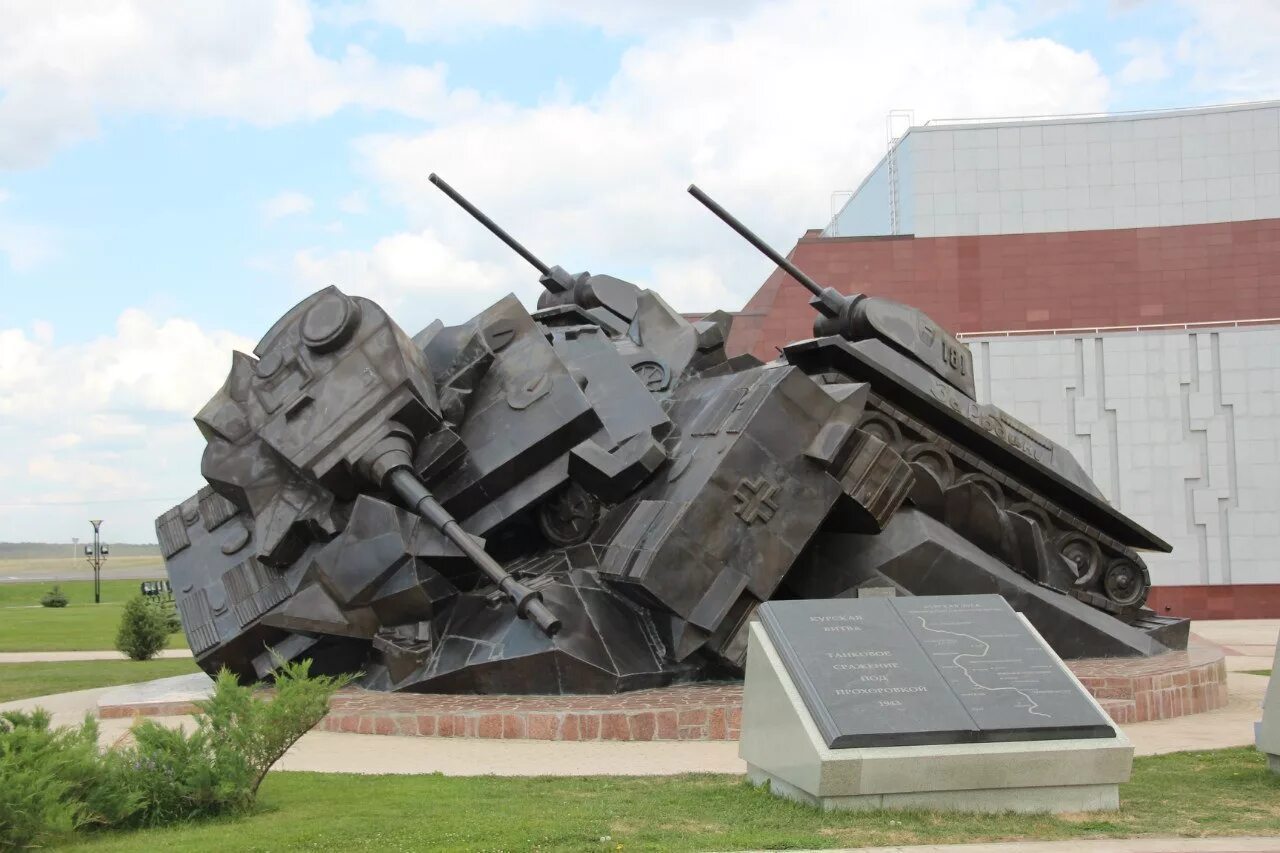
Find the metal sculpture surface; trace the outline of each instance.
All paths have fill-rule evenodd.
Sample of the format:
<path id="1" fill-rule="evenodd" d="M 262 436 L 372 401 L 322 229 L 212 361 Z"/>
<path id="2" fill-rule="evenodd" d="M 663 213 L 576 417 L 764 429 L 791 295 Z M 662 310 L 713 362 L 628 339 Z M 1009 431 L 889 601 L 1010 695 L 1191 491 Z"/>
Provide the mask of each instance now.
<path id="1" fill-rule="evenodd" d="M 725 354 L 731 316 L 720 311 L 691 323 L 651 292 L 616 278 L 548 267 L 433 174 L 432 181 L 538 269 L 545 291 L 532 314 L 510 295 L 461 326 L 433 324 L 410 338 L 377 304 L 330 287 L 303 300 L 276 323 L 251 354 L 235 353 L 226 383 L 195 419 L 207 442 L 201 467 L 209 486 L 157 519 L 157 533 L 190 647 L 201 667 L 265 679 L 284 660 L 307 656 L 323 671 L 363 671 L 363 685 L 382 690 L 533 693 L 613 692 L 741 672 L 747 624 L 760 601 L 895 591 L 899 594 L 1001 593 L 1066 657 L 1147 655 L 1185 646 L 1188 623 L 1143 610 L 1150 579 L 1136 549 L 1169 550 L 1167 545 L 1110 506 L 1067 451 L 993 406 L 977 403 L 968 348 L 922 313 L 889 300 L 822 289 L 693 186 L 689 191 L 814 293 L 815 337 L 788 345 L 774 362 Z"/>

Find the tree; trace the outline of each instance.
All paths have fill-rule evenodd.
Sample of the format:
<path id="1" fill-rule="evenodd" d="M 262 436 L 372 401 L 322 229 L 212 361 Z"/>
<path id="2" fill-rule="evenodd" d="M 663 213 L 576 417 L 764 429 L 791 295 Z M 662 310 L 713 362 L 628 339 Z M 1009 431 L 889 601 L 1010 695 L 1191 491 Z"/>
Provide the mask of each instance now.
<path id="1" fill-rule="evenodd" d="M 132 659 L 140 661 L 152 659 L 166 644 L 169 632 L 164 614 L 149 602 L 145 596 L 138 595 L 128 601 L 124 609 L 116 639 L 116 648 Z"/>

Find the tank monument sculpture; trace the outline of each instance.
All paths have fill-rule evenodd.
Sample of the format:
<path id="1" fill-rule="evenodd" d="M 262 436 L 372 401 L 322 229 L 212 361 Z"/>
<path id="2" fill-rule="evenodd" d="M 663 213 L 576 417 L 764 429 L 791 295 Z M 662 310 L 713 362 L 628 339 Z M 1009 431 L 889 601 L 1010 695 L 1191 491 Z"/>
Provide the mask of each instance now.
<path id="1" fill-rule="evenodd" d="M 367 689 L 443 693 L 610 693 L 742 674 L 751 617 L 763 601 L 865 596 L 1000 594 L 1065 658 L 1143 656 L 1186 647 L 1189 623 L 1143 609 L 1150 582 L 1138 550 L 1168 551 L 1167 544 L 1109 505 L 1068 451 L 992 405 L 978 403 L 967 346 L 916 309 L 880 297 L 840 294 L 813 281 L 695 187 L 689 192 L 813 293 L 814 337 L 786 345 L 771 363 L 725 351 L 732 315 L 718 311 L 693 322 L 670 308 L 660 295 L 609 275 L 573 274 L 541 261 L 434 174 L 435 185 L 536 268 L 545 291 L 533 312 L 509 295 L 460 326 L 435 322 L 411 336 L 375 303 L 330 286 L 308 297 L 279 319 L 250 354 L 234 352 L 228 379 L 195 419 L 207 443 L 200 470 L 209 485 L 159 517 L 155 526 L 190 649 L 206 672 L 226 667 L 245 680 L 268 679 L 281 661 L 310 657 L 317 672 L 358 671 Z"/>

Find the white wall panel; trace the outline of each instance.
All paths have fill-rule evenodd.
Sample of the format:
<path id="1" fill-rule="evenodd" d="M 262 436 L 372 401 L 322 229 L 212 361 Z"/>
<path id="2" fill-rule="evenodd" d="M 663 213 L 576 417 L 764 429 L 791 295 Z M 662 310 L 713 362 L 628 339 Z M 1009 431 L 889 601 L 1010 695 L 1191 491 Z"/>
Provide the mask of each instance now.
<path id="1" fill-rule="evenodd" d="M 1268 102 L 1231 107 L 1144 114 L 990 123 L 927 125 L 911 129 L 900 145 L 899 196 L 903 209 L 919 209 L 921 217 L 900 213 L 901 233 L 930 236 L 1166 226 L 1280 217 L 1280 103 Z M 875 173 L 828 229 L 843 236 L 859 234 L 870 207 L 884 210 L 879 219 L 887 220 L 888 193 L 881 175 Z M 883 227 L 867 225 L 867 233 L 884 233 Z M 977 196 L 998 191 L 994 200 Z M 1041 191 L 1063 189 L 1063 193 L 1049 195 Z"/>
<path id="2" fill-rule="evenodd" d="M 1070 449 L 1112 503 L 1173 545 L 1172 555 L 1146 554 L 1156 585 L 1280 583 L 1280 326 L 1077 336 L 971 339 L 980 400 L 997 404 Z"/>

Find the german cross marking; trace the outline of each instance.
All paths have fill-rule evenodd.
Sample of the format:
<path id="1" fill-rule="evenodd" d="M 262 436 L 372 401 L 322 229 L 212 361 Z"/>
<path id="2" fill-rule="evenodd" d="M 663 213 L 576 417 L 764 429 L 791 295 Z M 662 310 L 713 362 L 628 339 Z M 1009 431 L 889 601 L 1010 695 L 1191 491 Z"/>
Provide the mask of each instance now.
<path id="1" fill-rule="evenodd" d="M 754 479 L 742 478 L 733 496 L 738 505 L 733 513 L 749 525 L 759 520 L 767 524 L 779 507 L 775 499 L 779 490 L 779 486 L 762 476 Z"/>

